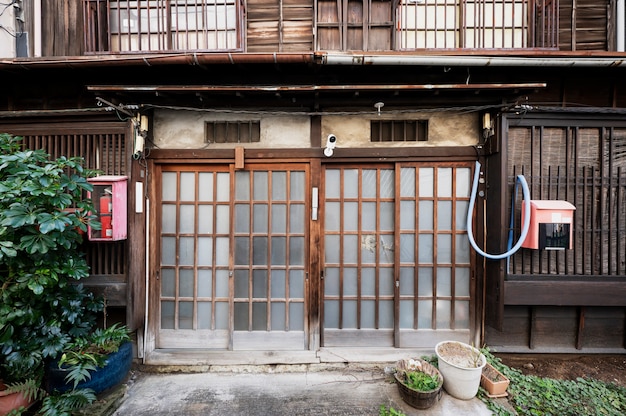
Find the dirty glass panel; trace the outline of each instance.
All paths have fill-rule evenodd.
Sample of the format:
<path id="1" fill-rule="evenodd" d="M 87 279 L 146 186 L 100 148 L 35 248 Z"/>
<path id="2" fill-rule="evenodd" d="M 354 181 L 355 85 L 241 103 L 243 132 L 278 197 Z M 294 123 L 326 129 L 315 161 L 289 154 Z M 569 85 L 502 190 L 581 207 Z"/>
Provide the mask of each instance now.
<path id="1" fill-rule="evenodd" d="M 198 191 L 198 201 L 213 201 L 214 188 L 213 179 L 213 173 L 201 172 L 198 175 L 199 186 Z"/>
<path id="2" fill-rule="evenodd" d="M 271 265 L 286 265 L 286 244 L 287 240 L 286 237 L 271 237 Z"/>
<path id="3" fill-rule="evenodd" d="M 304 303 L 297 303 L 291 302 L 289 305 L 289 329 L 295 331 L 300 330 L 304 330 Z"/>
<path id="4" fill-rule="evenodd" d="M 357 268 L 344 268 L 343 281 L 343 296 L 356 296 L 358 288 L 357 275 Z"/>
<path id="5" fill-rule="evenodd" d="M 289 273 L 290 278 L 289 281 L 289 296 L 292 298 L 304 298 L 304 272 L 301 270 L 291 270 Z"/>
<path id="6" fill-rule="evenodd" d="M 418 238 L 419 250 L 419 263 L 433 263 L 433 234 L 420 234 Z"/>
<path id="7" fill-rule="evenodd" d="M 360 327 L 363 329 L 375 329 L 375 317 L 376 307 L 375 309 L 376 302 L 373 300 L 361 300 L 361 318 Z"/>
<path id="8" fill-rule="evenodd" d="M 389 329 L 394 327 L 394 304 L 393 300 L 384 300 L 379 302 L 379 328 L 385 328 Z"/>
<path id="9" fill-rule="evenodd" d="M 376 198 L 378 188 L 377 179 L 377 171 L 370 169 L 362 169 L 362 198 Z"/>
<path id="10" fill-rule="evenodd" d="M 418 216 L 419 226 L 419 230 L 433 230 L 434 218 L 433 201 L 419 201 L 419 212 Z"/>
<path id="11" fill-rule="evenodd" d="M 394 229 L 394 213 L 395 207 L 393 202 L 381 202 L 380 207 L 380 230 L 386 231 L 390 231 Z"/>
<path id="12" fill-rule="evenodd" d="M 179 329 L 193 329 L 193 306 L 194 306 L 193 302 L 189 302 L 183 301 L 185 302 L 179 302 Z"/>
<path id="13" fill-rule="evenodd" d="M 197 286 L 197 296 L 200 298 L 208 298 L 212 297 L 212 271 L 210 270 L 201 269 L 197 271 L 198 281 Z"/>
<path id="14" fill-rule="evenodd" d="M 418 296 L 423 297 L 432 297 L 434 292 L 433 291 L 433 268 L 420 267 L 418 273 Z"/>
<path id="15" fill-rule="evenodd" d="M 376 227 L 377 209 L 375 202 L 363 202 L 361 206 L 361 231 L 376 231 Z M 344 209 L 344 215 L 352 218 L 352 222 L 356 223 L 358 220 L 358 207 L 356 207 L 356 203 L 353 203 L 351 209 L 353 210 Z M 356 224 L 355 224 L 349 229 L 356 230 Z"/>
<path id="16" fill-rule="evenodd" d="M 324 279 L 324 294 L 328 296 L 339 296 L 339 288 L 340 284 L 339 273 L 339 268 L 326 268 L 326 271 Z"/>
<path id="17" fill-rule="evenodd" d="M 293 204 L 290 206 L 289 225 L 289 231 L 292 233 L 304 233 L 305 229 L 304 216 L 305 210 L 305 206 L 302 204 Z"/>
<path id="18" fill-rule="evenodd" d="M 437 226 L 438 230 L 443 230 L 445 231 L 452 230 L 452 201 L 438 201 L 437 206 Z"/>
<path id="19" fill-rule="evenodd" d="M 267 270 L 253 270 L 253 298 L 267 298 L 268 278 Z"/>
<path id="20" fill-rule="evenodd" d="M 347 169 L 343 171 L 344 173 L 344 198 L 357 198 L 359 190 L 359 171 L 355 169 Z"/>
<path id="21" fill-rule="evenodd" d="M 376 292 L 376 281 L 375 268 L 367 267 L 369 268 L 361 268 L 361 296 L 375 296 Z"/>
<path id="22" fill-rule="evenodd" d="M 250 208 L 249 204 L 235 204 L 235 214 L 234 224 L 236 233 L 250 233 Z"/>
<path id="23" fill-rule="evenodd" d="M 176 237 L 162 237 L 162 253 L 161 257 L 162 265 L 176 265 Z"/>
<path id="24" fill-rule="evenodd" d="M 258 233 L 268 233 L 268 204 L 254 204 L 253 209 L 253 232 Z"/>
<path id="25" fill-rule="evenodd" d="M 361 264 L 371 264 L 376 263 L 376 252 L 378 243 L 375 234 L 361 234 Z"/>
<path id="26" fill-rule="evenodd" d="M 305 172 L 297 171 L 295 172 L 291 172 L 291 179 L 290 186 L 291 184 L 290 197 L 291 201 L 305 201 Z"/>
<path id="27" fill-rule="evenodd" d="M 272 200 L 276 201 L 278 200 L 282 201 L 286 200 L 287 190 L 287 174 L 283 170 L 278 172 L 272 172 Z"/>
<path id="28" fill-rule="evenodd" d="M 267 330 L 267 303 L 263 302 L 254 302 L 252 305 L 252 320 L 253 318 L 252 326 L 252 330 Z"/>
<path id="29" fill-rule="evenodd" d="M 456 197 L 469 197 L 471 193 L 471 168 L 456 168 Z"/>
<path id="30" fill-rule="evenodd" d="M 456 243 L 455 260 L 457 264 L 470 264 L 470 255 L 469 240 L 466 234 L 456 235 Z"/>
<path id="31" fill-rule="evenodd" d="M 163 201 L 177 201 L 177 174 L 174 172 L 162 172 L 162 197 Z"/>
<path id="32" fill-rule="evenodd" d="M 300 265 L 300 266 L 304 265 L 305 251 L 304 253 L 305 245 L 305 241 L 303 237 L 291 237 L 289 240 L 289 264 L 293 266 L 294 265 Z"/>
<path id="33" fill-rule="evenodd" d="M 211 329 L 211 302 L 198 302 L 197 307 L 198 311 L 197 322 L 198 329 Z"/>
<path id="34" fill-rule="evenodd" d="M 235 237 L 234 240 L 235 244 L 234 263 L 236 265 L 249 265 L 249 239 L 246 235 L 246 237 Z M 220 258 L 218 255 L 218 259 Z M 219 251 L 219 245 L 218 248 Z"/>
<path id="35" fill-rule="evenodd" d="M 237 171 L 235 174 L 235 201 L 250 201 L 250 172 L 244 171 Z"/>
<path id="36" fill-rule="evenodd" d="M 161 301 L 161 329 L 174 329 L 175 302 L 171 301 Z"/>
<path id="37" fill-rule="evenodd" d="M 217 197 L 217 201 L 230 201 L 230 173 L 217 173 L 217 191 L 216 193 Z"/>
<path id="38" fill-rule="evenodd" d="M 431 301 L 425 300 L 418 300 L 418 329 L 432 329 L 432 305 Z"/>
<path id="39" fill-rule="evenodd" d="M 271 283 L 270 281 L 271 289 L 271 298 L 286 298 L 286 278 L 284 270 L 273 270 L 271 273 Z"/>
<path id="40" fill-rule="evenodd" d="M 216 216 L 216 233 L 223 234 L 228 234 L 230 231 L 230 216 L 229 207 L 226 205 L 218 205 L 216 209 L 217 209 Z"/>
<path id="41" fill-rule="evenodd" d="M 253 244 L 252 251 L 253 265 L 267 265 L 268 261 L 268 253 L 267 249 L 268 243 L 268 237 L 253 237 L 252 245 Z"/>
<path id="42" fill-rule="evenodd" d="M 180 201 L 195 201 L 196 196 L 195 193 L 196 188 L 195 183 L 195 172 L 180 172 Z"/>
<path id="43" fill-rule="evenodd" d="M 324 300 L 324 328 L 331 328 L 335 329 L 339 327 L 339 301 L 335 300 Z"/>
<path id="44" fill-rule="evenodd" d="M 469 205 L 469 201 L 456 201 L 456 230 L 463 231 L 467 231 L 467 216 Z"/>
<path id="45" fill-rule="evenodd" d="M 446 297 L 452 295 L 451 278 L 451 268 L 437 268 L 437 297 Z"/>
<path id="46" fill-rule="evenodd" d="M 284 302 L 271 302 L 271 330 L 286 330 L 286 306 Z"/>
<path id="47" fill-rule="evenodd" d="M 179 269 L 179 297 L 194 297 L 194 274 L 193 270 L 187 269 Z"/>
<path id="48" fill-rule="evenodd" d="M 255 171 L 253 175 L 254 184 L 253 189 L 253 200 L 268 200 L 268 176 L 269 178 L 268 172 Z"/>
<path id="49" fill-rule="evenodd" d="M 415 186 L 416 182 L 415 175 L 415 168 L 401 168 L 401 175 L 400 182 L 401 180 L 400 189 L 400 197 L 415 197 Z"/>
<path id="50" fill-rule="evenodd" d="M 195 205 L 181 205 L 180 208 L 179 229 L 179 233 L 184 234 L 194 233 L 195 229 Z"/>
<path id="51" fill-rule="evenodd" d="M 415 217 L 416 213 L 415 208 L 415 201 L 401 201 L 400 206 L 400 230 L 415 230 Z"/>
<path id="52" fill-rule="evenodd" d="M 228 329 L 229 325 L 229 306 L 228 302 L 215 302 L 215 325 L 216 329 Z"/>
<path id="53" fill-rule="evenodd" d="M 179 265 L 186 265 L 190 266 L 194 264 L 195 250 L 195 242 L 194 238 L 190 237 L 179 237 Z"/>
<path id="54" fill-rule="evenodd" d="M 176 285 L 175 278 L 175 273 L 174 269 L 161 269 L 161 297 L 175 297 L 175 289 Z"/>
<path id="55" fill-rule="evenodd" d="M 437 316 L 436 321 L 437 329 L 449 329 L 451 326 L 451 301 L 447 300 L 436 300 Z"/>
<path id="56" fill-rule="evenodd" d="M 437 168 L 437 197 L 452 197 L 452 168 Z"/>
<path id="57" fill-rule="evenodd" d="M 340 227 L 340 203 L 336 202 L 326 202 L 325 207 L 325 219 L 324 226 L 327 231 L 339 231 Z"/>
<path id="58" fill-rule="evenodd" d="M 328 169 L 325 172 L 325 195 L 327 199 L 336 199 L 340 197 L 340 170 Z"/>
<path id="59" fill-rule="evenodd" d="M 415 269 L 412 267 L 401 267 L 400 270 L 400 296 L 415 296 Z"/>
<path id="60" fill-rule="evenodd" d="M 357 302 L 354 300 L 343 300 L 343 311 L 342 328 L 350 328 L 354 329 L 357 328 Z"/>
<path id="61" fill-rule="evenodd" d="M 271 233 L 286 233 L 287 229 L 286 222 L 287 224 L 287 208 L 285 204 L 273 204 L 271 212 Z"/>
<path id="62" fill-rule="evenodd" d="M 227 266 L 229 262 L 229 250 L 230 252 L 229 243 L 229 239 L 227 238 L 221 237 L 216 239 L 215 243 L 216 245 L 215 249 L 216 253 L 216 257 L 215 262 L 216 266 Z"/>
<path id="63" fill-rule="evenodd" d="M 339 253 L 338 246 L 339 248 L 339 241 L 340 239 L 338 235 L 325 235 L 325 263 L 332 263 L 336 264 L 340 262 Z"/>
<path id="64" fill-rule="evenodd" d="M 394 296 L 394 290 L 395 284 L 393 270 L 392 268 L 380 268 L 379 271 L 379 294 L 382 296 Z"/>
<path id="65" fill-rule="evenodd" d="M 395 252 L 394 243 L 394 235 L 379 235 L 380 245 L 380 257 L 379 262 L 382 264 L 392 264 L 394 261 L 394 250 Z"/>
<path id="66" fill-rule="evenodd" d="M 209 205 L 199 205 L 198 208 L 198 234 L 211 234 L 213 231 L 213 206 Z"/>
<path id="67" fill-rule="evenodd" d="M 234 298 L 249 298 L 249 285 L 248 270 L 234 270 Z"/>
<path id="68" fill-rule="evenodd" d="M 357 263 L 357 253 L 359 248 L 356 235 L 344 235 L 343 242 L 344 247 L 343 258 L 343 263 Z M 336 250 L 336 247 L 333 249 Z"/>
<path id="69" fill-rule="evenodd" d="M 400 261 L 403 263 L 415 263 L 415 234 L 400 234 Z"/>
<path id="70" fill-rule="evenodd" d="M 461 296 L 461 297 L 465 296 L 470 297 L 470 269 L 463 267 L 457 267 L 455 270 L 455 296 Z"/>
<path id="71" fill-rule="evenodd" d="M 387 169 L 383 170 L 380 170 L 380 198 L 393 198 L 395 193 L 395 183 L 394 170 Z"/>
<path id="72" fill-rule="evenodd" d="M 236 302 L 234 305 L 234 330 L 244 331 L 248 330 L 248 317 L 249 319 L 248 310 L 248 304 L 246 303 Z"/>
<path id="73" fill-rule="evenodd" d="M 229 297 L 229 274 L 227 270 L 217 270 L 215 278 L 216 279 L 215 292 L 216 297 Z"/>
<path id="74" fill-rule="evenodd" d="M 469 329 L 469 301 L 463 301 L 457 300 L 455 303 L 455 329 Z"/>
<path id="75" fill-rule="evenodd" d="M 358 202 L 345 202 L 344 205 L 344 210 L 343 214 L 344 222 L 344 231 L 354 231 L 358 230 Z M 375 216 L 374 218 L 374 225 L 375 223 Z"/>
<path id="76" fill-rule="evenodd" d="M 437 237 L 437 263 L 452 263 L 452 236 L 448 234 L 438 234 Z"/>
<path id="77" fill-rule="evenodd" d="M 419 184 L 418 182 L 419 190 L 419 197 L 434 197 L 434 168 L 419 168 Z"/>
<path id="78" fill-rule="evenodd" d="M 414 322 L 414 315 L 413 311 L 414 305 L 414 300 L 400 300 L 400 328 L 409 329 L 413 328 Z"/>
<path id="79" fill-rule="evenodd" d="M 162 204 L 162 225 L 161 230 L 163 234 L 170 233 L 176 233 L 176 206 L 169 204 Z"/>

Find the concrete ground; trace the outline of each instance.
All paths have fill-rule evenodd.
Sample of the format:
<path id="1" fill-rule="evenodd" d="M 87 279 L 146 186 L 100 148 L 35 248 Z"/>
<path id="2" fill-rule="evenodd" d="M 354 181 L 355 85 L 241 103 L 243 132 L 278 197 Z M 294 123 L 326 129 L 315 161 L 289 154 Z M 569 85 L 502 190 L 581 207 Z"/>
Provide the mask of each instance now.
<path id="1" fill-rule="evenodd" d="M 274 367 L 263 366 L 260 370 L 253 367 L 231 367 L 199 373 L 152 373 L 140 370 L 134 371 L 127 385 L 126 393 L 121 404 L 113 414 L 117 416 L 210 415 L 220 416 L 233 415 L 259 416 L 292 415 L 300 416 L 313 415 L 352 415 L 356 416 L 379 415 L 381 405 L 400 411 L 406 415 L 477 416 L 492 414 L 483 402 L 476 398 L 467 401 L 455 399 L 444 392 L 440 401 L 427 410 L 416 409 L 405 403 L 402 399 L 392 376 L 386 374 L 383 367 L 346 365 L 332 367 L 296 366 L 296 370 L 284 370 Z"/>

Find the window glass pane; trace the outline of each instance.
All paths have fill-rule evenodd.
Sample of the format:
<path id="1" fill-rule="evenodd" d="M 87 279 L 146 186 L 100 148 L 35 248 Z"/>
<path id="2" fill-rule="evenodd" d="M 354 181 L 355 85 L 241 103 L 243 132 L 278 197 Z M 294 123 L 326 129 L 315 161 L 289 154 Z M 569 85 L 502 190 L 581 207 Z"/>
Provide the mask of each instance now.
<path id="1" fill-rule="evenodd" d="M 389 169 L 385 169 L 380 171 L 380 198 L 393 198 L 395 191 L 395 184 L 394 171 Z"/>
<path id="2" fill-rule="evenodd" d="M 452 236 L 450 235 L 439 234 L 437 237 L 437 263 L 452 263 Z"/>
<path id="3" fill-rule="evenodd" d="M 361 269 L 361 296 L 375 296 L 376 292 L 376 284 L 375 269 L 370 267 Z"/>
<path id="4" fill-rule="evenodd" d="M 344 211 L 343 215 L 344 221 L 344 230 L 349 231 L 354 231 L 358 230 L 358 203 L 354 202 L 346 202 L 344 205 Z"/>
<path id="5" fill-rule="evenodd" d="M 162 197 L 163 201 L 177 201 L 177 174 L 174 172 L 162 172 Z"/>
<path id="6" fill-rule="evenodd" d="M 434 168 L 419 168 L 419 197 L 434 197 Z"/>
<path id="7" fill-rule="evenodd" d="M 162 237 L 161 245 L 162 245 L 161 253 L 161 257 L 162 265 L 176 265 L 176 237 Z"/>
<path id="8" fill-rule="evenodd" d="M 400 296 L 415 296 L 415 269 L 411 267 L 402 267 L 400 270 Z"/>
<path id="9" fill-rule="evenodd" d="M 234 224 L 236 233 L 250 233 L 250 208 L 249 204 L 236 204 L 234 209 L 235 213 Z"/>
<path id="10" fill-rule="evenodd" d="M 436 321 L 437 325 L 437 329 L 449 329 L 451 326 L 451 301 L 447 300 L 436 300 L 437 310 L 437 316 Z"/>
<path id="11" fill-rule="evenodd" d="M 433 234 L 420 234 L 418 238 L 419 250 L 419 263 L 433 263 Z"/>
<path id="12" fill-rule="evenodd" d="M 245 237 L 234 237 L 235 244 L 234 263 L 236 265 L 249 265 L 249 237 Z"/>
<path id="13" fill-rule="evenodd" d="M 470 197 L 471 189 L 471 168 L 456 168 L 456 197 Z"/>
<path id="14" fill-rule="evenodd" d="M 272 237 L 271 240 L 272 244 L 271 249 L 271 265 L 286 265 L 286 241 L 287 241 L 286 237 Z"/>
<path id="15" fill-rule="evenodd" d="M 253 175 L 254 175 L 254 188 L 253 192 L 254 196 L 254 200 L 262 200 L 264 201 L 268 199 L 268 172 L 255 171 Z"/>
<path id="16" fill-rule="evenodd" d="M 418 303 L 418 329 L 432 329 L 432 307 L 431 301 L 425 300 L 419 300 Z"/>
<path id="17" fill-rule="evenodd" d="M 197 319 L 198 323 L 198 329 L 211 329 L 211 302 L 197 302 L 198 315 Z"/>
<path id="18" fill-rule="evenodd" d="M 418 281 L 418 296 L 423 297 L 433 297 L 433 272 L 432 268 L 419 268 Z"/>
<path id="19" fill-rule="evenodd" d="M 271 221 L 272 233 L 286 233 L 287 209 L 286 205 L 282 204 L 272 204 L 272 216 Z"/>
<path id="20" fill-rule="evenodd" d="M 287 182 L 286 178 L 287 178 L 286 172 L 283 171 L 279 172 L 272 172 L 272 200 L 279 200 L 283 201 L 287 199 L 286 197 L 287 193 Z"/>
<path id="21" fill-rule="evenodd" d="M 379 301 L 379 328 L 384 329 L 390 329 L 394 327 L 394 302 L 390 300 Z"/>
<path id="22" fill-rule="evenodd" d="M 230 175 L 227 173 L 217 173 L 217 201 L 230 201 Z"/>
<path id="23" fill-rule="evenodd" d="M 401 209 L 400 216 L 401 216 L 400 221 L 400 230 L 415 230 L 415 217 L 416 213 L 415 208 L 415 201 L 401 201 L 400 206 L 400 211 Z"/>
<path id="24" fill-rule="evenodd" d="M 455 270 L 455 296 L 465 296 L 470 297 L 470 268 L 458 267 Z"/>
<path id="25" fill-rule="evenodd" d="M 180 201 L 195 201 L 195 172 L 180 172 Z"/>
<path id="26" fill-rule="evenodd" d="M 186 265 L 190 266 L 194 264 L 195 250 L 195 239 L 191 237 L 180 237 L 179 242 L 179 265 Z"/>
<path id="27" fill-rule="evenodd" d="M 343 260 L 344 263 L 357 263 L 357 252 L 358 248 L 357 241 L 357 235 L 344 235 L 343 242 L 344 245 Z M 337 250 L 337 247 L 334 247 L 333 250 Z"/>
<path id="28" fill-rule="evenodd" d="M 229 308 L 229 302 L 215 302 L 215 329 L 228 329 L 229 325 L 229 315 L 230 317 Z"/>
<path id="29" fill-rule="evenodd" d="M 305 219 L 304 212 L 305 214 L 305 209 L 304 205 L 300 204 L 291 204 L 290 209 L 289 222 L 290 226 L 289 228 L 291 233 L 304 233 L 305 229 Z"/>
<path id="30" fill-rule="evenodd" d="M 437 168 L 437 197 L 452 197 L 452 168 Z"/>
<path id="31" fill-rule="evenodd" d="M 434 220 L 433 201 L 419 201 L 419 211 L 418 215 L 419 225 L 419 230 L 433 230 Z"/>
<path id="32" fill-rule="evenodd" d="M 210 298 L 212 295 L 212 270 L 207 270 L 201 269 L 197 271 L 198 281 L 197 296 L 201 298 Z"/>
<path id="33" fill-rule="evenodd" d="M 376 170 L 368 169 L 363 169 L 362 172 L 362 198 L 376 198 L 378 188 Z"/>
<path id="34" fill-rule="evenodd" d="M 239 330 L 241 331 L 248 330 L 248 303 L 242 303 L 236 302 L 234 305 L 234 330 Z"/>
<path id="35" fill-rule="evenodd" d="M 327 169 L 325 172 L 325 198 L 339 198 L 340 194 L 340 171 L 335 169 Z"/>
<path id="36" fill-rule="evenodd" d="M 271 329 L 274 331 L 282 331 L 286 330 L 286 310 L 284 302 L 271 302 Z"/>
<path id="37" fill-rule="evenodd" d="M 229 221 L 230 216 L 229 207 L 226 205 L 218 205 L 216 214 L 216 232 L 220 234 L 228 234 L 230 231 L 230 219 Z"/>
<path id="38" fill-rule="evenodd" d="M 363 202 L 361 206 L 361 231 L 376 231 L 376 227 L 377 209 L 375 202 Z M 350 209 L 345 209 L 343 214 L 347 216 L 346 220 L 350 219 L 351 224 L 352 228 L 349 229 L 356 230 L 356 224 L 358 220 L 358 206 L 356 203 L 352 203 Z"/>
<path id="39" fill-rule="evenodd" d="M 246 201 L 250 200 L 250 172 L 244 171 L 237 171 L 235 174 L 235 200 L 240 201 Z"/>
<path id="40" fill-rule="evenodd" d="M 380 279 L 379 288 L 379 294 L 382 296 L 393 296 L 395 288 L 394 277 L 392 268 L 379 268 L 379 281 Z"/>
<path id="41" fill-rule="evenodd" d="M 456 252 L 455 259 L 457 264 L 470 264 L 470 257 L 469 240 L 467 234 L 456 235 Z"/>
<path id="42" fill-rule="evenodd" d="M 414 302 L 413 300 L 400 300 L 400 328 L 409 329 L 413 328 L 414 320 L 414 316 L 413 312 Z"/>
<path id="43" fill-rule="evenodd" d="M 267 248 L 268 242 L 268 237 L 253 237 L 253 265 L 264 265 L 268 264 L 268 252 Z"/>
<path id="44" fill-rule="evenodd" d="M 255 204 L 253 207 L 253 214 L 254 212 L 253 221 L 253 232 L 258 233 L 268 233 L 268 206 L 265 204 Z"/>
<path id="45" fill-rule="evenodd" d="M 179 329 L 193 329 L 193 302 L 179 302 Z"/>
<path id="46" fill-rule="evenodd" d="M 191 205 L 180 205 L 180 217 L 179 222 L 180 220 L 179 232 L 185 234 L 194 233 L 195 229 L 195 206 Z"/>
<path id="47" fill-rule="evenodd" d="M 380 245 L 380 264 L 392 264 L 394 261 L 394 235 L 379 235 Z"/>
<path id="48" fill-rule="evenodd" d="M 200 266 L 211 266 L 213 258 L 213 239 L 209 237 L 200 237 L 197 239 L 198 245 L 198 251 L 197 256 L 198 254 L 197 264 Z"/>
<path id="49" fill-rule="evenodd" d="M 451 289 L 451 268 L 437 268 L 437 296 L 452 296 Z"/>
<path id="50" fill-rule="evenodd" d="M 376 234 L 362 234 L 361 237 L 361 264 L 372 264 L 376 263 L 376 252 L 378 244 Z"/>
<path id="51" fill-rule="evenodd" d="M 344 173 L 344 197 L 349 198 L 357 198 L 359 190 L 358 175 L 359 170 L 353 169 L 347 169 L 343 171 Z"/>
<path id="52" fill-rule="evenodd" d="M 175 273 L 174 269 L 161 269 L 161 297 L 175 297 L 175 289 L 176 285 L 175 278 Z"/>
<path id="53" fill-rule="evenodd" d="M 176 205 L 164 204 L 162 206 L 162 233 L 176 233 Z"/>
<path id="54" fill-rule="evenodd" d="M 324 300 L 324 327 L 328 329 L 337 329 L 339 326 L 339 301 L 335 300 Z"/>
<path id="55" fill-rule="evenodd" d="M 200 172 L 198 175 L 199 186 L 198 193 L 199 193 L 198 200 L 201 201 L 213 201 L 213 195 L 214 191 L 213 186 L 213 173 Z"/>
<path id="56" fill-rule="evenodd" d="M 161 329 L 174 329 L 175 304 L 175 302 L 171 301 L 161 301 Z"/>
<path id="57" fill-rule="evenodd" d="M 216 266 L 227 266 L 229 261 L 229 254 L 230 250 L 229 245 L 229 238 L 217 238 L 215 243 L 216 245 L 215 249 L 216 255 L 215 262 Z"/>
<path id="58" fill-rule="evenodd" d="M 179 269 L 179 296 L 184 297 L 194 297 L 194 275 L 193 270 L 185 269 Z"/>
<path id="59" fill-rule="evenodd" d="M 339 268 L 327 268 L 326 271 L 324 281 L 324 294 L 327 296 L 339 296 L 340 279 L 339 278 Z"/>
<path id="60" fill-rule="evenodd" d="M 289 304 L 289 329 L 294 331 L 298 330 L 300 331 L 304 330 L 304 303 L 293 303 L 293 302 Z"/>
<path id="61" fill-rule="evenodd" d="M 345 268 L 343 276 L 343 296 L 356 296 L 358 288 L 357 275 L 357 268 Z"/>
<path id="62" fill-rule="evenodd" d="M 325 252 L 324 256 L 325 260 L 325 263 L 332 263 L 337 264 L 340 262 L 339 251 L 338 247 L 339 247 L 339 235 L 325 235 Z"/>
<path id="63" fill-rule="evenodd" d="M 327 202 L 325 205 L 325 219 L 324 224 L 326 231 L 339 231 L 340 227 L 340 203 L 336 202 Z"/>
<path id="64" fill-rule="evenodd" d="M 415 234 L 400 234 L 400 261 L 403 263 L 415 263 Z"/>
<path id="65" fill-rule="evenodd" d="M 460 230 L 464 231 L 467 230 L 467 216 L 469 205 L 469 201 L 456 201 L 456 230 Z"/>
<path id="66" fill-rule="evenodd" d="M 439 230 L 452 230 L 452 201 L 438 201 L 437 206 L 437 226 Z"/>
<path id="67" fill-rule="evenodd" d="M 252 304 L 252 315 L 253 323 L 252 330 L 267 330 L 267 305 L 265 302 L 261 303 L 260 302 L 256 302 Z"/>
<path id="68" fill-rule="evenodd" d="M 209 234 L 213 232 L 213 206 L 209 205 L 199 205 L 198 208 L 198 234 Z"/>
<path id="69" fill-rule="evenodd" d="M 291 188 L 290 197 L 291 201 L 305 201 L 305 176 L 304 172 L 291 172 Z"/>
<path id="70" fill-rule="evenodd" d="M 380 230 L 389 231 L 394 230 L 394 211 L 395 207 L 393 202 L 382 202 L 380 205 Z"/>
<path id="71" fill-rule="evenodd" d="M 357 302 L 352 300 L 348 300 L 343 302 L 343 315 L 342 326 L 345 330 L 345 328 L 350 328 L 354 329 L 357 328 Z"/>
<path id="72" fill-rule="evenodd" d="M 291 270 L 289 274 L 290 278 L 289 281 L 289 298 L 304 298 L 304 272 L 301 270 Z"/>
<path id="73" fill-rule="evenodd" d="M 291 237 L 289 240 L 289 264 L 293 266 L 296 265 L 300 265 L 300 266 L 304 265 L 304 260 L 305 256 L 304 249 L 304 237 Z"/>
<path id="74" fill-rule="evenodd" d="M 273 270 L 271 273 L 271 283 L 270 281 L 271 289 L 271 298 L 286 298 L 286 291 L 285 287 L 286 281 L 285 270 Z"/>
<path id="75" fill-rule="evenodd" d="M 253 270 L 253 298 L 267 298 L 267 293 L 268 279 L 267 270 Z"/>
<path id="76" fill-rule="evenodd" d="M 376 302 L 372 300 L 361 300 L 361 318 L 360 329 L 375 329 L 375 322 L 376 310 L 375 308 Z"/>
<path id="77" fill-rule="evenodd" d="M 469 301 L 458 301 L 458 299 L 455 303 L 455 329 L 469 329 Z"/>
<path id="78" fill-rule="evenodd" d="M 215 278 L 216 282 L 215 293 L 216 297 L 229 297 L 229 274 L 227 270 L 217 270 Z"/>
<path id="79" fill-rule="evenodd" d="M 401 179 L 400 197 L 415 197 L 415 168 L 401 168 Z"/>
<path id="80" fill-rule="evenodd" d="M 234 298 L 249 298 L 249 283 L 248 270 L 235 270 L 234 275 Z"/>

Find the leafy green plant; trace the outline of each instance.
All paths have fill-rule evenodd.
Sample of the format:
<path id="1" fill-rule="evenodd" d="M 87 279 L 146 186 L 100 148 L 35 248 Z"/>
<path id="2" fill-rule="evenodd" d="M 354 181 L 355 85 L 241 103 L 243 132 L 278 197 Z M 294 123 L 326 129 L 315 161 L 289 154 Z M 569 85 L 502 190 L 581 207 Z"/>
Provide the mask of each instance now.
<path id="1" fill-rule="evenodd" d="M 379 416 L 407 416 L 402 412 L 393 408 L 394 407 L 388 407 L 384 405 L 381 405 L 379 409 Z"/>
<path id="2" fill-rule="evenodd" d="M 440 383 L 439 378 L 435 375 L 429 375 L 423 372 L 419 371 L 409 371 L 405 373 L 405 385 L 415 390 L 424 391 L 429 391 L 433 390 L 438 387 Z"/>
<path id="3" fill-rule="evenodd" d="M 489 398 L 483 390 L 479 390 L 479 396 L 495 414 L 504 416 L 521 415 L 537 416 L 548 415 L 572 416 L 585 415 L 626 415 L 626 388 L 613 384 L 585 378 L 578 378 L 574 380 L 561 380 L 525 375 L 520 371 L 505 365 L 487 349 L 483 347 L 482 351 L 488 361 L 505 376 L 510 379 L 508 402 L 508 406 L 502 405 L 499 401 Z"/>

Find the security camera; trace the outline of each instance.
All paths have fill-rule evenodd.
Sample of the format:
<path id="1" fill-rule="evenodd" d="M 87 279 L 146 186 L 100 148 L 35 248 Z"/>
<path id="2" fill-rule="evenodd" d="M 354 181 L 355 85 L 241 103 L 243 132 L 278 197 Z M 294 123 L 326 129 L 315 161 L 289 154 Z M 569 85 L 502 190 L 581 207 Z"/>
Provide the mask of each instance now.
<path id="1" fill-rule="evenodd" d="M 333 155 L 333 152 L 336 145 L 337 137 L 333 134 L 329 134 L 327 138 L 326 147 L 325 146 L 324 152 L 325 156 L 329 157 Z"/>

